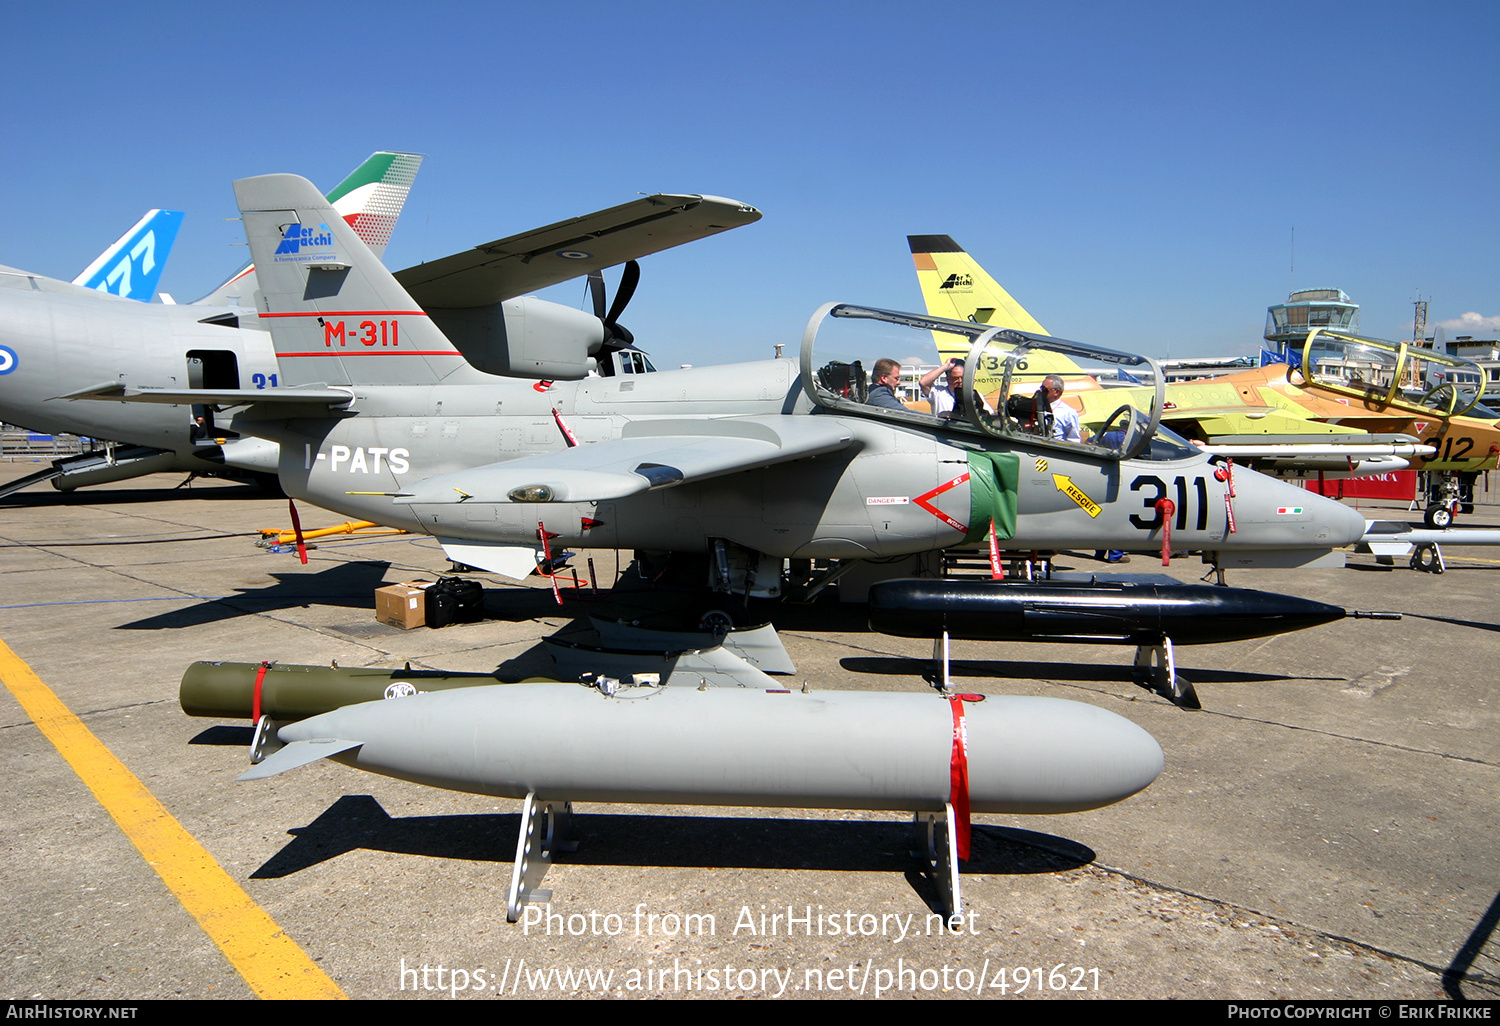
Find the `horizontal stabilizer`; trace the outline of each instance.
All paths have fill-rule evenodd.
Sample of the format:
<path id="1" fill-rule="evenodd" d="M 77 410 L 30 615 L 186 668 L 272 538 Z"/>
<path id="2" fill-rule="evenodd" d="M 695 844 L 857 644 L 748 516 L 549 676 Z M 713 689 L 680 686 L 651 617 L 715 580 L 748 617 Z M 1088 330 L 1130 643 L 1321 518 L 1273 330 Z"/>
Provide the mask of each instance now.
<path id="1" fill-rule="evenodd" d="M 484 307 L 564 281 L 760 220 L 760 211 L 737 201 L 709 195 L 655 195 L 475 247 L 471 250 L 397 271 L 395 277 L 422 308 L 455 309 Z"/>
<path id="2" fill-rule="evenodd" d="M 410 504 L 477 502 L 571 502 L 615 499 L 642 492 L 838 451 L 850 444 L 852 435 L 832 418 L 823 423 L 811 418 L 767 417 L 687 423 L 677 421 L 634 423 L 628 427 L 633 436 L 588 444 L 435 477 L 408 486 Z"/>
<path id="3" fill-rule="evenodd" d="M 349 389 L 282 388 L 220 390 L 200 389 L 173 390 L 130 387 L 120 382 L 112 382 L 68 393 L 55 398 L 70 400 L 83 399 L 181 405 L 201 404 L 223 406 L 235 406 L 259 403 L 294 404 L 324 407 L 348 404 L 355 398 Z"/>
<path id="4" fill-rule="evenodd" d="M 365 742 L 328 738 L 315 739 L 291 742 L 267 757 L 250 770 L 238 777 L 238 781 L 262 779 L 362 746 Z"/>

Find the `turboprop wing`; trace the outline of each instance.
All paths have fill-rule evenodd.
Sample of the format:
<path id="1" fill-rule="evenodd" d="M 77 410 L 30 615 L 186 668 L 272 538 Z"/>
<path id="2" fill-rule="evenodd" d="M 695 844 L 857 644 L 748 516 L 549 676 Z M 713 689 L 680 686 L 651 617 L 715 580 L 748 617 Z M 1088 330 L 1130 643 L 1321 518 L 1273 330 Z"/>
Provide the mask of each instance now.
<path id="1" fill-rule="evenodd" d="M 489 306 L 564 281 L 757 221 L 762 215 L 757 209 L 733 200 L 713 196 L 658 194 L 474 247 L 474 249 L 398 271 L 394 277 L 423 309 L 465 309 Z"/>

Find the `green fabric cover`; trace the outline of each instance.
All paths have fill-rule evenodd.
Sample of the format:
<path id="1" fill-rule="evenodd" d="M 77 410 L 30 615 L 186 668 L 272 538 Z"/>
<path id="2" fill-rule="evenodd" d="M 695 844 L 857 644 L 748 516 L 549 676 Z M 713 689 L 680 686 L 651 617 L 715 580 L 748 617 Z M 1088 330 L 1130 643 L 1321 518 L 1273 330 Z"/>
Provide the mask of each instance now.
<path id="1" fill-rule="evenodd" d="M 1005 540 L 1013 537 L 1016 527 L 1020 457 L 1017 453 L 971 451 L 968 458 L 970 478 L 971 508 L 968 533 L 964 542 L 978 542 L 987 537 L 991 521 L 993 521 L 997 539 Z"/>

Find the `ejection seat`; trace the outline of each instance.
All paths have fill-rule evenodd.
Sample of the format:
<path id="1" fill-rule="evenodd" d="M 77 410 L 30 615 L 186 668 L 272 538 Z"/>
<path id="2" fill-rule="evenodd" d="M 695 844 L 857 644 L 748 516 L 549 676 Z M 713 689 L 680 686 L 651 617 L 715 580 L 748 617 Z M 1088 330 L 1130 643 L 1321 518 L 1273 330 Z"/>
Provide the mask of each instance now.
<path id="1" fill-rule="evenodd" d="M 1006 415 L 1021 426 L 1023 430 L 1042 437 L 1052 436 L 1053 417 L 1051 406 L 1046 390 L 1039 388 L 1032 396 L 1012 395 L 1006 400 L 1005 407 Z"/>

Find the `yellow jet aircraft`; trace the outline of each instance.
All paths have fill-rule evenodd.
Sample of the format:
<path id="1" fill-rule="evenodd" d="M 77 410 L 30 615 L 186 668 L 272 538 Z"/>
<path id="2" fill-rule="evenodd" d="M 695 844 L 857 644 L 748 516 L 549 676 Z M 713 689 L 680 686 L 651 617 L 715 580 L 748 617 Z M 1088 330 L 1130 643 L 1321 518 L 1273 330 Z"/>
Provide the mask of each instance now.
<path id="1" fill-rule="evenodd" d="M 1217 378 L 1168 384 L 1162 421 L 1179 433 L 1232 457 L 1252 459 L 1263 469 L 1373 472 L 1406 467 L 1406 456 L 1416 456 L 1418 469 L 1429 471 L 1427 524 L 1448 527 L 1457 511 L 1471 512 L 1474 476 L 1480 471 L 1496 468 L 1500 449 L 1500 420 L 1476 402 L 1463 402 L 1459 395 L 1483 393 L 1483 371 L 1472 363 L 1400 344 L 1320 330 L 1304 346 L 1304 366 L 1313 367 L 1311 378 L 1281 363 Z M 907 236 L 928 313 L 1045 334 L 1044 328 L 948 235 Z M 1068 383 L 1064 400 L 1076 408 L 1085 427 L 1098 428 L 1120 404 L 1150 402 L 1149 389 L 1102 387 L 1076 365 L 1036 368 L 1032 377 L 1056 372 Z M 934 333 L 942 360 L 964 355 L 964 339 Z M 978 389 L 994 405 L 1000 377 L 992 368 L 979 368 Z M 1283 445 L 1284 456 L 1269 455 Z"/>

